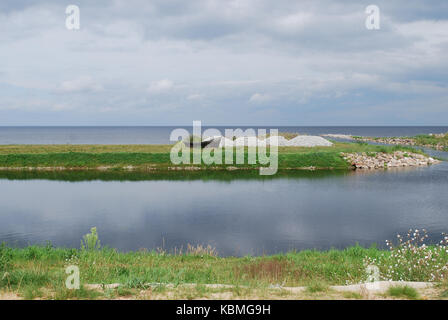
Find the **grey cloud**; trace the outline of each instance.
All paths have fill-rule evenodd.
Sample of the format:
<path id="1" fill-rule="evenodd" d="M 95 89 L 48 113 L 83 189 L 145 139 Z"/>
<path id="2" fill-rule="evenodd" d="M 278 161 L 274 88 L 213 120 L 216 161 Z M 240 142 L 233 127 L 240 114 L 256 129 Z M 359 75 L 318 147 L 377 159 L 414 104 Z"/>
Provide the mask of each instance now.
<path id="1" fill-rule="evenodd" d="M 17 110 L 47 113 L 57 109 L 59 119 L 127 121 L 158 123 L 198 117 L 215 123 L 232 121 L 232 116 L 238 111 L 241 123 L 269 121 L 303 121 L 321 118 L 324 123 L 338 119 L 333 112 L 346 112 L 355 124 L 371 121 L 375 107 L 363 105 L 365 99 L 375 96 L 371 103 L 386 106 L 394 104 L 395 110 L 402 110 L 408 101 L 431 101 L 435 108 L 428 108 L 427 120 L 448 119 L 448 113 L 439 109 L 447 84 L 447 1 L 433 1 L 430 5 L 415 1 L 375 1 L 381 10 L 382 18 L 381 30 L 369 31 L 364 28 L 365 8 L 371 2 L 362 0 L 332 1 L 273 1 L 263 0 L 233 1 L 177 1 L 157 0 L 76 1 L 81 10 L 81 31 L 71 32 L 65 29 L 65 4 L 55 0 L 42 1 L 3 1 L 0 5 L 0 61 L 7 61 L 2 66 L 1 82 L 35 91 L 32 96 L 11 97 L 5 98 L 7 89 L 0 87 L 0 106 L 12 106 Z M 13 119 L 12 113 L 2 119 Z M 418 114 L 414 107 L 410 112 Z"/>

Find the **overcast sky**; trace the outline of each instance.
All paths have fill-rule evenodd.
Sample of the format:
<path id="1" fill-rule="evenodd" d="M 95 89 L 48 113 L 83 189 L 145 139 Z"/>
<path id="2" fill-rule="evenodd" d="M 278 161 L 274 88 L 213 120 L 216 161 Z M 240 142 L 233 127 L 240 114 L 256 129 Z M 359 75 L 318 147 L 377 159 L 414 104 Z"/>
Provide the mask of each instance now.
<path id="1" fill-rule="evenodd" d="M 206 125 L 448 125 L 448 1 L 384 0 L 299 1 L 265 0 L 144 0 L 48 1 L 2 0 L 0 4 L 0 125 L 184 125 L 200 119 Z M 67 30 L 65 9 L 70 3 L 80 7 L 80 30 Z M 380 8 L 380 30 L 367 30 L 365 8 L 372 3 Z"/>

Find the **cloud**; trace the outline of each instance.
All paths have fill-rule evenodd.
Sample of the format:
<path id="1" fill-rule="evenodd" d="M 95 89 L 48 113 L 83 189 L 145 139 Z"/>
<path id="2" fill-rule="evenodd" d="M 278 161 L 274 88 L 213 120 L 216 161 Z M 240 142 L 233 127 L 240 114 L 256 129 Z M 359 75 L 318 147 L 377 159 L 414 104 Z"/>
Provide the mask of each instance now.
<path id="1" fill-rule="evenodd" d="M 103 88 L 100 84 L 96 82 L 89 76 L 82 76 L 84 77 L 79 77 L 75 79 L 61 82 L 60 88 L 59 88 L 61 92 L 86 92 L 90 91 L 93 92 L 97 92 L 103 90 Z"/>
<path id="2" fill-rule="evenodd" d="M 197 94 L 197 93 L 195 94 L 191 94 L 187 96 L 187 100 L 199 100 L 203 98 L 203 95 L 201 94 Z"/>
<path id="3" fill-rule="evenodd" d="M 279 32 L 291 33 L 295 33 L 304 30 L 313 20 L 313 15 L 310 13 L 296 12 L 298 13 L 291 14 L 278 18 L 274 23 L 274 27 L 276 27 Z"/>
<path id="4" fill-rule="evenodd" d="M 166 92 L 172 89 L 174 85 L 172 81 L 165 79 L 157 81 L 152 81 L 148 89 L 148 92 L 153 93 L 161 93 Z"/>
<path id="5" fill-rule="evenodd" d="M 58 103 L 54 105 L 53 106 L 52 110 L 55 111 L 63 111 L 72 110 L 73 108 L 74 107 L 70 105 L 65 103 Z"/>
<path id="6" fill-rule="evenodd" d="M 267 94 L 255 93 L 250 97 L 249 101 L 252 103 L 259 104 L 264 103 L 270 100 L 272 98 Z"/>
<path id="7" fill-rule="evenodd" d="M 297 125 L 298 118 L 304 125 L 345 121 L 354 125 L 392 123 L 404 125 L 418 121 L 422 124 L 444 123 L 448 122 L 448 109 L 443 111 L 443 101 L 447 101 L 448 73 L 448 1 L 434 0 L 430 5 L 415 1 L 398 0 L 394 1 L 380 0 L 374 3 L 381 9 L 381 30 L 370 31 L 365 28 L 365 8 L 371 2 L 362 0 L 283 0 L 199 1 L 134 0 L 132 6 L 125 0 L 77 1 L 81 11 L 81 29 L 73 33 L 65 28 L 65 5 L 58 0 L 31 1 L 24 0 L 12 1 L 5 0 L 0 3 L 0 58 L 1 63 L 0 92 L 0 126 L 18 122 L 44 124 L 41 119 L 66 124 L 81 125 L 85 123 L 171 124 L 177 121 L 188 123 L 196 117 L 215 124 L 252 123 L 277 123 Z M 410 101 L 427 112 L 417 114 L 416 106 L 404 117 L 403 112 Z M 379 106 L 394 106 L 387 114 Z M 46 113 L 56 110 L 57 114 L 52 118 Z M 381 116 L 373 117 L 377 109 Z"/>

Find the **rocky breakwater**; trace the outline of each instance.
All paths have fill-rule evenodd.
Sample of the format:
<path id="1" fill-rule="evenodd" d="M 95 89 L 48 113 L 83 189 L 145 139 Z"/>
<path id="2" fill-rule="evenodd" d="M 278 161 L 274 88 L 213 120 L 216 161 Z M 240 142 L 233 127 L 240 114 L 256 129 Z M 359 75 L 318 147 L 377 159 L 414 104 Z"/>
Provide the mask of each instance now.
<path id="1" fill-rule="evenodd" d="M 407 167 L 426 166 L 438 163 L 441 161 L 421 154 L 399 151 L 391 153 L 385 153 L 381 152 L 375 153 L 341 153 L 341 154 L 345 160 L 349 161 L 352 166 L 357 169 L 382 169 L 400 167 Z"/>
<path id="2" fill-rule="evenodd" d="M 414 137 L 359 137 L 353 136 L 354 139 L 359 141 L 380 143 L 394 145 L 398 145 L 419 146 L 439 150 L 446 150 L 446 142 L 440 141 L 439 142 L 436 140 L 434 143 L 430 144 L 422 140 L 417 137 L 413 138 Z M 448 137 L 448 133 L 436 134 L 432 134 L 427 135 L 436 139 L 442 139 Z"/>
<path id="3" fill-rule="evenodd" d="M 412 138 L 386 138 L 388 137 L 383 138 L 379 138 L 361 137 L 356 137 L 355 139 L 359 141 L 369 142 L 373 142 L 386 144 L 397 145 L 405 145 L 414 146 L 416 145 L 416 141 Z"/>

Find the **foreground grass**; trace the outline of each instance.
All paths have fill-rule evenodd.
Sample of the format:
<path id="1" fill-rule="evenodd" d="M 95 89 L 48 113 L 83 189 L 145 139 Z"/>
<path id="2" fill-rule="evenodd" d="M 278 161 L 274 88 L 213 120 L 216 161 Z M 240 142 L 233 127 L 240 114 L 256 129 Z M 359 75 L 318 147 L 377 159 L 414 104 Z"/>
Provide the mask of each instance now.
<path id="1" fill-rule="evenodd" d="M 0 168 L 4 169 L 13 168 L 19 168 L 96 169 L 108 170 L 113 169 L 125 169 L 131 167 L 135 170 L 140 170 L 172 169 L 173 165 L 170 159 L 171 145 L 2 145 L 0 149 Z M 363 152 L 384 152 L 388 153 L 400 150 L 405 151 L 416 152 L 413 148 L 398 146 L 377 146 L 364 143 L 336 143 L 331 147 L 279 147 L 279 154 L 278 161 L 279 169 L 301 169 L 305 168 L 328 169 L 349 169 L 349 164 L 341 157 L 340 153 Z M 224 165 L 216 164 L 208 165 L 204 164 L 192 165 L 185 164 L 176 166 L 191 169 L 195 167 L 201 169 L 225 169 L 229 167 L 236 167 L 242 169 L 254 169 L 259 168 L 260 164 L 248 164 L 247 150 L 245 150 L 245 159 L 244 164 Z M 236 159 L 236 149 L 233 157 Z M 189 158 L 192 159 L 192 153 Z"/>
<path id="2" fill-rule="evenodd" d="M 10 248 L 2 246 L 0 252 L 0 297 L 11 295 L 17 298 L 30 299 L 40 298 L 47 299 L 109 299 L 132 298 L 152 299 L 237 298 L 306 299 L 357 299 L 366 298 L 357 293 L 336 293 L 329 289 L 329 285 L 341 285 L 366 281 L 364 258 L 376 259 L 382 255 L 388 255 L 388 252 L 373 248 L 352 247 L 342 250 L 317 251 L 311 250 L 259 257 L 217 257 L 212 251 L 201 248 L 181 254 L 168 254 L 164 252 L 144 251 L 123 253 L 112 249 L 86 250 L 55 248 L 48 246 L 32 246 L 21 249 Z M 81 286 L 79 290 L 70 290 L 65 287 L 66 277 L 65 268 L 70 265 L 79 266 Z M 419 297 L 413 289 L 393 288 L 386 295 L 398 298 L 414 299 Z M 295 294 L 281 289 L 273 289 L 280 286 L 285 287 L 303 286 L 307 289 Z M 211 286 L 212 284 L 231 285 L 231 287 Z M 446 286 L 441 286 L 439 291 L 444 292 Z M 108 284 L 121 284 L 112 288 Z M 98 285 L 92 289 L 92 284 Z"/>
<path id="3" fill-rule="evenodd" d="M 397 286 L 395 287 L 390 287 L 388 290 L 387 294 L 392 297 L 398 298 L 417 299 L 419 296 L 417 290 L 411 287 L 407 286 Z"/>
<path id="4" fill-rule="evenodd" d="M 16 298 L 33 299 L 37 298 L 50 299 L 117 299 L 121 298 L 166 299 L 218 298 L 222 299 L 239 298 L 304 299 L 324 298 L 337 299 L 354 299 L 367 298 L 357 293 L 336 293 L 328 286 L 362 282 L 366 281 L 365 258 L 376 259 L 389 256 L 390 252 L 374 248 L 352 247 L 342 250 L 332 250 L 324 251 L 308 250 L 268 256 L 252 257 L 218 257 L 215 251 L 208 247 L 190 247 L 185 253 L 170 254 L 160 251 L 119 252 L 113 249 L 104 248 L 95 250 L 55 248 L 51 246 L 31 246 L 21 249 L 7 247 L 3 244 L 0 248 L 0 298 L 11 295 Z M 70 264 L 80 267 L 80 290 L 70 290 L 65 287 L 66 276 L 65 270 Z M 413 288 L 399 288 L 389 289 L 386 295 L 397 298 L 414 299 L 419 297 Z M 443 283 L 439 285 L 437 298 L 443 298 L 447 285 Z M 280 288 L 302 286 L 306 289 L 295 293 Z M 120 284 L 113 287 L 107 286 L 111 284 Z"/>
<path id="5" fill-rule="evenodd" d="M 64 266 L 73 264 L 78 265 L 81 271 L 81 278 L 84 283 L 122 283 L 132 287 L 150 283 L 195 283 L 202 284 L 261 285 L 281 284 L 287 286 L 305 286 L 323 282 L 327 284 L 345 284 L 347 280 L 359 281 L 364 277 L 363 259 L 367 256 L 374 258 L 385 252 L 374 248 L 368 249 L 356 246 L 343 250 L 318 251 L 308 250 L 268 256 L 252 257 L 218 257 L 211 251 L 207 252 L 204 248 L 178 254 L 171 254 L 155 251 L 119 252 L 114 249 L 87 250 L 55 248 L 48 246 L 31 246 L 23 249 L 11 248 L 2 246 L 0 270 L 9 274 L 1 280 L 0 285 L 25 285 L 30 283 L 49 284 L 65 279 Z"/>
<path id="6" fill-rule="evenodd" d="M 315 251 L 309 250 L 269 256 L 253 257 L 217 257 L 213 251 L 206 248 L 194 248 L 183 254 L 170 254 L 153 251 L 143 251 L 123 253 L 112 249 L 86 250 L 54 248 L 50 246 L 35 246 L 19 249 L 2 246 L 0 250 L 0 288 L 27 298 L 41 297 L 62 299 L 71 298 L 97 298 L 99 293 L 91 292 L 85 288 L 87 284 L 103 284 L 120 283 L 122 291 L 141 289 L 162 290 L 169 285 L 195 284 L 195 287 L 207 284 L 227 284 L 242 289 L 266 290 L 272 285 L 291 286 L 309 286 L 311 293 L 322 291 L 330 285 L 344 284 L 348 281 L 355 282 L 363 281 L 365 276 L 363 260 L 366 256 L 374 258 L 385 252 L 374 248 L 367 249 L 356 246 L 343 250 Z M 79 266 L 82 290 L 70 291 L 65 288 L 65 268 L 69 265 Z M 204 292 L 210 290 L 203 287 Z M 119 294 L 116 289 L 114 294 Z M 216 292 L 220 288 L 214 288 Z"/>

